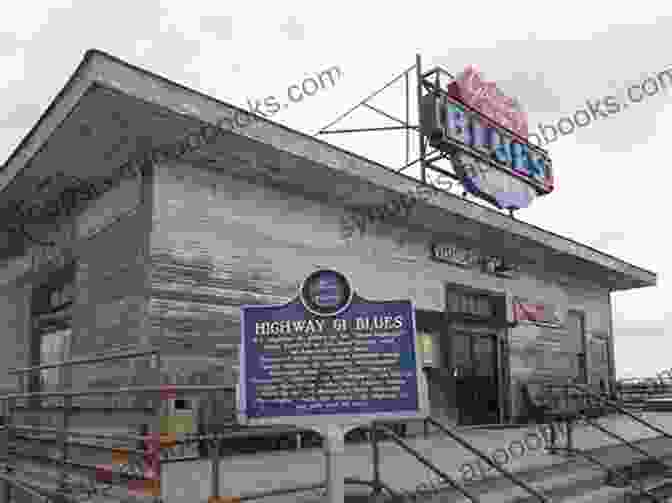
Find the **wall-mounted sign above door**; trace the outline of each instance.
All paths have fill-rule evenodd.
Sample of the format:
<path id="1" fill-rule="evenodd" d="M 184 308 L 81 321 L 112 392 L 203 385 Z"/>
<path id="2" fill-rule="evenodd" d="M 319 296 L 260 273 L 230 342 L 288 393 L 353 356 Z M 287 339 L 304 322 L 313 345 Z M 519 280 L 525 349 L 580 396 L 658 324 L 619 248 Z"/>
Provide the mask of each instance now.
<path id="1" fill-rule="evenodd" d="M 562 314 L 557 306 L 540 302 L 532 302 L 526 299 L 514 297 L 512 302 L 513 314 L 513 318 L 515 322 L 520 322 L 559 328 L 564 327 L 564 322 L 562 318 Z"/>
<path id="2" fill-rule="evenodd" d="M 462 267 L 469 268 L 476 268 L 487 274 L 493 274 L 504 277 L 511 277 L 517 270 L 517 266 L 514 265 L 500 257 L 489 256 L 483 255 L 475 249 L 463 248 L 453 244 L 447 244 L 435 243 L 431 245 L 431 258 L 437 261 L 448 263 Z"/>

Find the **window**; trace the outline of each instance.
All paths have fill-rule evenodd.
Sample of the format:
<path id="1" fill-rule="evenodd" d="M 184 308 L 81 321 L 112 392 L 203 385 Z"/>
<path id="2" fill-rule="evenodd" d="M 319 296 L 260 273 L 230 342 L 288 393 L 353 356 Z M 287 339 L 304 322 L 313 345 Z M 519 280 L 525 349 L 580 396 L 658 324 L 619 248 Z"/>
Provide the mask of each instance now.
<path id="1" fill-rule="evenodd" d="M 62 361 L 67 358 L 66 352 L 72 329 L 68 329 L 49 332 L 42 335 L 41 346 L 41 363 L 54 363 Z M 54 368 L 50 369 L 46 369 L 42 371 L 41 381 L 44 387 L 52 389 L 59 383 L 59 368 Z"/>
<path id="2" fill-rule="evenodd" d="M 31 366 L 59 362 L 68 358 L 71 333 L 71 308 L 75 293 L 74 283 L 76 266 L 72 263 L 49 274 L 47 280 L 33 289 L 31 303 L 32 332 L 31 337 Z M 50 389 L 59 384 L 59 368 L 41 370 L 32 376 L 29 387 L 30 391 L 35 392 L 46 388 Z"/>
<path id="3" fill-rule="evenodd" d="M 464 314 L 481 318 L 489 318 L 493 317 L 494 313 L 493 305 L 491 299 L 486 295 L 481 295 L 463 292 L 449 291 L 447 294 L 447 311 L 451 313 Z"/>

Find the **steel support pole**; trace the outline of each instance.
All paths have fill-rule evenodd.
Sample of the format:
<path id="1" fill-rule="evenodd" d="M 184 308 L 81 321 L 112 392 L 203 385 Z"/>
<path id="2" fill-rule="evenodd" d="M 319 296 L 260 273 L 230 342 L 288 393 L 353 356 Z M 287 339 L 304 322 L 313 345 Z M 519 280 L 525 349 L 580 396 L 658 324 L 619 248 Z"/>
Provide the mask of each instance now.
<path id="1" fill-rule="evenodd" d="M 381 480 L 380 473 L 380 453 L 377 435 L 376 425 L 375 421 L 372 421 L 370 429 L 370 441 L 372 449 L 373 477 L 373 482 L 374 486 L 373 493 L 375 496 L 381 492 L 381 488 L 380 484 Z"/>
<path id="2" fill-rule="evenodd" d="M 422 100 L 422 84 L 423 80 L 421 68 L 421 59 L 420 54 L 416 54 L 416 63 L 415 65 L 416 69 L 417 87 L 416 85 L 417 95 L 418 117 L 418 124 L 421 124 Z M 423 184 L 426 183 L 426 173 L 425 156 L 426 154 L 424 140 L 424 136 L 422 132 L 422 127 L 418 127 L 419 149 L 419 153 L 421 169 L 421 179 Z"/>
<path id="3" fill-rule="evenodd" d="M 406 125 L 410 125 L 410 95 L 409 76 L 408 71 L 405 74 L 405 84 L 406 106 L 406 115 L 405 119 L 406 121 Z M 410 129 L 406 129 L 405 139 L 406 145 L 406 164 L 408 164 L 410 159 Z"/>
<path id="4" fill-rule="evenodd" d="M 344 445 L 344 437 L 343 428 L 339 425 L 332 424 L 326 427 L 324 431 L 324 441 L 326 460 L 327 503 L 344 503 L 345 493 L 344 488 L 345 482 L 343 461 Z"/>

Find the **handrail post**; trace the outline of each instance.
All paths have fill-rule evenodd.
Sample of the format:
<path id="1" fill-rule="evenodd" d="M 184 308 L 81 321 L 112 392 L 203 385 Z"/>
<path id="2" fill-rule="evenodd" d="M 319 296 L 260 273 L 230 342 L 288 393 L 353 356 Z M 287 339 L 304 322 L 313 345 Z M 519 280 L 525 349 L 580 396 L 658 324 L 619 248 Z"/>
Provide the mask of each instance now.
<path id="1" fill-rule="evenodd" d="M 220 496 L 220 486 L 219 482 L 220 474 L 220 446 L 223 445 L 223 438 L 217 439 L 215 435 L 213 439 L 214 448 L 212 448 L 211 484 L 211 498 L 216 501 Z M 213 409 L 213 415 L 216 419 L 218 410 L 216 400 L 216 392 L 211 392 L 211 402 Z"/>
<path id="2" fill-rule="evenodd" d="M 9 398 L 7 401 L 7 461 L 8 461 L 5 472 L 9 475 L 9 474 L 13 473 L 16 466 L 16 430 L 14 420 L 16 402 L 16 398 Z M 5 491 L 5 503 L 11 503 L 12 499 L 12 495 L 15 491 L 8 482 L 6 493 Z M 18 381 L 18 386 L 20 394 L 24 392 L 24 376 L 20 374 Z"/>
<path id="3" fill-rule="evenodd" d="M 161 461 L 161 429 L 163 406 L 163 392 L 158 392 L 154 401 L 154 434 L 152 440 L 155 444 L 155 453 L 156 459 L 152 459 L 152 465 L 153 479 L 151 482 L 151 487 L 157 503 L 161 503 L 161 484 L 162 480 Z M 151 365 L 155 370 L 155 379 L 156 385 L 160 388 L 162 384 L 161 373 L 161 358 L 160 353 L 150 354 Z"/>
<path id="4" fill-rule="evenodd" d="M 373 482 L 374 486 L 373 493 L 374 496 L 380 494 L 380 454 L 376 428 L 376 422 L 372 420 L 371 424 L 371 428 L 370 440 L 372 449 L 373 469 Z"/>
<path id="5" fill-rule="evenodd" d="M 568 417 L 566 421 L 566 426 L 567 448 L 571 450 L 575 449 L 574 448 L 573 445 L 573 419 Z"/>
<path id="6" fill-rule="evenodd" d="M 68 438 L 68 431 L 70 427 L 70 419 L 72 403 L 72 396 L 63 396 L 62 429 L 56 433 L 58 444 L 61 454 L 61 474 L 59 482 L 59 488 L 64 492 L 68 490 L 69 485 L 68 468 L 67 461 L 69 457 Z M 72 386 L 72 367 L 64 366 L 59 369 L 60 385 L 61 390 L 65 392 Z"/>
<path id="7" fill-rule="evenodd" d="M 10 458 L 10 442 L 9 423 L 10 425 L 9 416 L 9 408 L 8 404 L 9 400 L 3 400 L 2 405 L 3 417 L 6 424 L 4 425 L 8 428 L 5 430 L 6 448 L 6 467 L 5 471 L 8 475 L 10 472 L 9 468 Z M 2 503 L 10 503 L 11 497 L 11 485 L 8 480 L 4 480 L 3 484 Z"/>

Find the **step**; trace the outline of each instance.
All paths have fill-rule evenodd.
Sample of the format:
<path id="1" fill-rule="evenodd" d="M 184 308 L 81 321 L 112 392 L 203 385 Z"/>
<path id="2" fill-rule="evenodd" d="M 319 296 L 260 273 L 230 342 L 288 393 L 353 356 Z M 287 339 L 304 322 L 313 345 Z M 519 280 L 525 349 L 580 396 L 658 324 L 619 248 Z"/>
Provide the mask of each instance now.
<path id="1" fill-rule="evenodd" d="M 588 465 L 580 461 L 556 465 L 538 471 L 517 475 L 527 484 L 554 502 L 572 502 L 586 494 L 591 494 L 597 498 L 608 500 L 611 495 L 619 495 L 622 499 L 630 490 L 630 486 L 608 486 L 605 483 L 607 475 L 604 470 L 594 465 Z M 507 480 L 497 479 L 488 484 L 481 483 L 465 485 L 471 492 L 478 495 L 482 503 L 537 503 L 538 499 Z M 426 503 L 445 503 L 453 501 L 461 501 L 458 493 L 446 484 L 440 489 L 432 493 L 426 492 L 420 494 L 414 499 L 408 500 Z M 649 477 L 649 485 L 655 485 L 661 478 Z M 609 487 L 614 490 L 606 490 Z"/>
<path id="2" fill-rule="evenodd" d="M 643 484 L 643 488 L 661 499 L 661 501 L 667 501 L 667 498 L 672 497 L 672 481 L 669 477 L 666 479 L 652 481 L 648 481 Z M 651 501 L 651 499 L 634 491 L 628 491 L 625 501 L 627 503 L 647 503 Z"/>
<path id="3" fill-rule="evenodd" d="M 627 491 L 621 488 L 617 488 L 608 486 L 604 486 L 596 490 L 588 492 L 582 495 L 567 501 L 567 503 L 624 503 L 624 498 L 626 497 Z M 560 502 L 563 500 L 557 500 Z"/>

